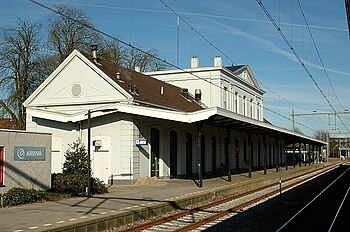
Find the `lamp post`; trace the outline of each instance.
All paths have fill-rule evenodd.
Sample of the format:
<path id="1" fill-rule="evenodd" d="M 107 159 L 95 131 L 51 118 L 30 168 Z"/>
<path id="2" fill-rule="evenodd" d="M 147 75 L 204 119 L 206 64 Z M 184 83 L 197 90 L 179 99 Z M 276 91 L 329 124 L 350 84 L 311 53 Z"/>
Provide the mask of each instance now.
<path id="1" fill-rule="evenodd" d="M 88 118 L 87 127 L 88 125 L 88 149 L 87 153 L 88 159 L 88 181 L 87 192 L 87 196 L 90 197 L 91 195 L 91 113 L 96 112 L 106 112 L 115 111 L 118 109 L 100 109 L 96 110 L 88 110 L 87 114 L 86 114 Z"/>
<path id="2" fill-rule="evenodd" d="M 91 110 L 88 110 L 87 117 L 88 115 L 88 181 L 87 192 L 87 196 L 90 197 L 91 195 L 91 147 L 90 149 L 91 143 Z"/>

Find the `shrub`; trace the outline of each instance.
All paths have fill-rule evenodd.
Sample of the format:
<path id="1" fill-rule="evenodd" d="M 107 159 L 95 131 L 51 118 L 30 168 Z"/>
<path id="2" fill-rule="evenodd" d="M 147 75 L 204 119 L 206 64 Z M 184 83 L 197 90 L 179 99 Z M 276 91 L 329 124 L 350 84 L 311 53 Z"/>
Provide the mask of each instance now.
<path id="1" fill-rule="evenodd" d="M 67 193 L 76 196 L 81 196 L 86 195 L 86 190 L 88 183 L 87 177 L 88 171 L 88 161 L 87 152 L 85 147 L 83 143 L 78 138 L 77 141 L 72 143 L 73 144 L 68 144 L 69 148 L 65 153 L 65 161 L 63 165 L 63 170 L 62 174 L 55 174 L 51 177 L 53 178 L 52 185 L 53 190 L 62 193 Z M 99 194 L 108 192 L 107 188 L 105 187 L 103 182 L 96 178 L 91 177 L 91 194 Z M 91 172 L 91 166 L 90 169 Z"/>
<path id="2" fill-rule="evenodd" d="M 103 181 L 102 181 L 97 178 L 90 178 L 92 179 L 91 188 L 92 194 L 98 194 L 107 193 L 108 191 L 108 190 Z"/>
<path id="3" fill-rule="evenodd" d="M 77 196 L 82 196 L 86 195 L 86 189 L 88 181 L 86 175 L 76 174 L 58 174 L 53 182 L 53 190 L 58 192 L 72 194 L 70 195 Z M 96 178 L 91 177 L 91 193 L 94 194 L 99 194 L 108 192 L 108 191 L 103 182 Z"/>
<path id="4" fill-rule="evenodd" d="M 86 149 L 84 144 L 82 144 L 79 138 L 77 141 L 72 143 L 73 144 L 68 144 L 69 148 L 68 149 L 65 153 L 65 161 L 63 165 L 63 174 L 72 175 L 74 174 L 83 175 L 88 173 L 88 158 Z"/>
<path id="5" fill-rule="evenodd" d="M 13 206 L 23 204 L 38 202 L 42 201 L 46 199 L 45 195 L 46 195 L 45 191 L 37 190 L 33 189 L 17 188 L 13 188 L 4 194 L 4 206 Z"/>
<path id="6" fill-rule="evenodd" d="M 4 193 L 3 198 L 4 196 L 4 201 L 3 203 L 5 207 L 9 207 L 24 204 L 39 202 L 59 200 L 63 198 L 68 198 L 69 196 L 70 195 L 39 190 L 22 188 L 13 188 L 8 191 L 8 192 Z"/>

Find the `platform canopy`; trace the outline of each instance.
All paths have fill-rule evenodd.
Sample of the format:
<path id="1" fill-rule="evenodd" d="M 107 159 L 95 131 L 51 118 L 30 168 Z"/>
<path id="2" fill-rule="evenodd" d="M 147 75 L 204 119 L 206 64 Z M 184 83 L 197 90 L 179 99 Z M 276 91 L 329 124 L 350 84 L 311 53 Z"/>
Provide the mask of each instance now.
<path id="1" fill-rule="evenodd" d="M 193 112 L 174 111 L 174 110 L 154 108 L 120 103 L 112 103 L 114 104 L 102 105 L 89 110 L 96 112 L 91 115 L 92 118 L 107 114 L 116 113 L 122 113 L 167 120 L 192 124 L 193 123 L 205 125 L 205 124 L 223 128 L 229 128 L 233 130 L 238 130 L 244 132 L 257 134 L 258 135 L 283 138 L 288 143 L 304 143 L 318 145 L 326 145 L 327 143 L 290 130 L 273 125 L 269 123 L 256 120 L 221 108 L 215 107 L 205 109 Z M 60 114 L 49 110 L 37 109 L 29 109 L 31 115 L 35 117 L 44 118 L 49 118 L 56 121 L 63 122 L 76 122 L 86 120 L 87 118 L 86 114 L 88 110 L 82 110 L 81 112 L 72 114 Z"/>

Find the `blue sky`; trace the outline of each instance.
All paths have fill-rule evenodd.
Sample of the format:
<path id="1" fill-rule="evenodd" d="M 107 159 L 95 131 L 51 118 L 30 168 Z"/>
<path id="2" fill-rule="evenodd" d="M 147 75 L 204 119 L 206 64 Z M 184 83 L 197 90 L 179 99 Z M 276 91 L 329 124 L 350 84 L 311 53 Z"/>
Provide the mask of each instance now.
<path id="1" fill-rule="evenodd" d="M 264 99 L 265 117 L 276 125 L 291 129 L 290 113 L 294 107 L 296 113 L 331 112 L 333 111 L 316 86 L 293 55 L 255 0 L 185 0 L 162 0 L 191 25 L 193 29 L 180 20 L 180 33 L 179 66 L 183 68 L 189 67 L 191 58 L 194 54 L 200 58 L 200 66 L 211 66 L 215 55 L 222 55 L 224 65 L 239 64 L 249 64 L 262 89 L 266 91 Z M 324 71 L 304 21 L 297 1 L 276 0 L 263 2 L 265 6 L 308 69 L 319 87 L 337 112 L 342 112 L 346 109 L 350 109 L 350 64 L 350 42 L 347 24 L 344 0 L 299 0 L 320 53 L 326 72 Z M 46 1 L 38 0 L 39 2 L 49 6 L 64 4 L 85 10 L 90 20 L 101 30 L 145 50 L 153 48 L 158 50 L 160 57 L 176 65 L 176 32 L 177 18 L 160 0 L 50 0 Z M 26 0 L 1 1 L 0 16 L 0 26 L 13 25 L 18 17 L 27 17 L 34 21 L 44 23 L 50 12 Z M 312 135 L 314 131 L 302 126 L 306 125 L 316 130 L 327 130 L 332 133 L 337 132 L 348 132 L 339 120 L 326 116 L 298 116 L 296 121 L 302 125 L 296 125 L 304 134 Z M 350 115 L 340 115 L 346 127 L 350 130 Z M 224 53 L 223 55 L 194 31 L 199 31 L 203 36 Z M 336 98 L 327 78 L 329 78 L 340 102 Z"/>

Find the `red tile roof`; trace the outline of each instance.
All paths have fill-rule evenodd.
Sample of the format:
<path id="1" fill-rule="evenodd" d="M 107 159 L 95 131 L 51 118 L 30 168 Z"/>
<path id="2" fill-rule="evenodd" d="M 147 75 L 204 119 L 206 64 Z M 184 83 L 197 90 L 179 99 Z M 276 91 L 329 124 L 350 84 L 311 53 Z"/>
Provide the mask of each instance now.
<path id="1" fill-rule="evenodd" d="M 182 89 L 173 85 L 164 82 L 138 72 L 121 67 L 113 64 L 107 61 L 100 61 L 96 66 L 107 75 L 120 86 L 134 97 L 134 100 L 150 105 L 157 105 L 160 107 L 167 108 L 180 111 L 191 112 L 203 109 L 191 96 L 187 98 L 182 95 Z M 120 73 L 120 79 L 118 80 L 115 73 Z M 92 61 L 91 57 L 85 56 L 90 60 Z M 129 90 L 134 89 L 131 91 Z M 161 90 L 163 93 L 162 95 Z"/>
<path id="2" fill-rule="evenodd" d="M 13 130 L 17 129 L 16 125 L 13 121 L 12 119 L 0 119 L 0 129 L 9 129 Z"/>

